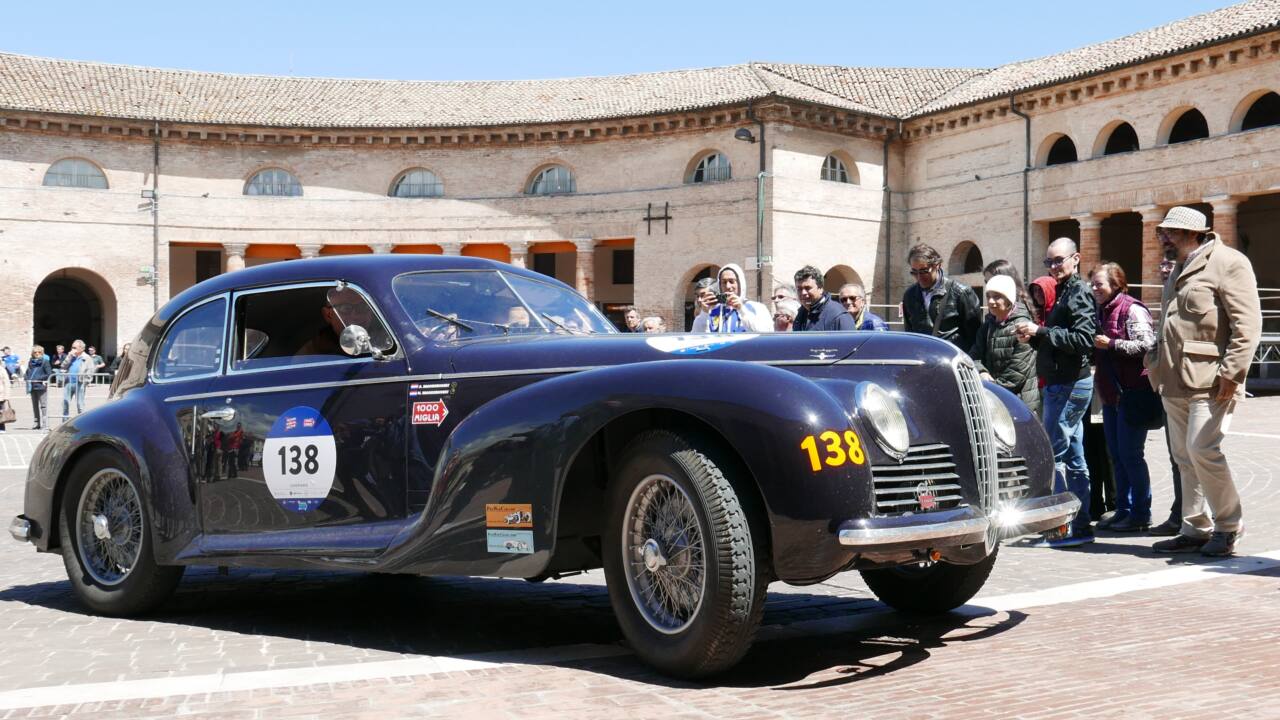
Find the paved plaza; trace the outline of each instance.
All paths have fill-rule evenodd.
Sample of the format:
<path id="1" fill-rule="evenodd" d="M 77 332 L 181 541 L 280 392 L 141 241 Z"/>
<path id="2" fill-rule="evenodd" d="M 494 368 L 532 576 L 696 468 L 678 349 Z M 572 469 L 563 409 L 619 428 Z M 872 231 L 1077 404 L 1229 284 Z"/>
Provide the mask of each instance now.
<path id="1" fill-rule="evenodd" d="M 6 539 L 0 545 L 0 718 L 65 716 L 102 718 L 595 717 L 627 718 L 840 717 L 893 718 L 1082 717 L 1280 717 L 1280 482 L 1273 474 L 1280 452 L 1280 396 L 1251 399 L 1236 416 L 1227 447 L 1244 497 L 1247 531 L 1236 558 L 1214 561 L 1196 556 L 1157 556 L 1149 550 L 1153 537 L 1100 533 L 1099 543 L 1076 550 L 1040 550 L 1016 542 L 1003 547 L 990 582 L 971 604 L 945 617 L 924 621 L 892 612 L 874 600 L 855 572 L 807 588 L 773 585 L 761 634 L 747 658 L 732 673 L 705 683 L 671 681 L 641 665 L 622 643 L 599 572 L 535 584 L 512 580 L 370 576 L 329 572 L 192 569 L 172 601 L 146 619 L 124 620 L 90 616 L 75 602 L 59 558 Z M 0 507 L 6 520 L 21 510 L 24 460 L 38 439 L 19 395 L 20 421 L 0 438 Z M 1171 489 L 1162 436 L 1149 443 L 1157 508 L 1167 508 Z"/>

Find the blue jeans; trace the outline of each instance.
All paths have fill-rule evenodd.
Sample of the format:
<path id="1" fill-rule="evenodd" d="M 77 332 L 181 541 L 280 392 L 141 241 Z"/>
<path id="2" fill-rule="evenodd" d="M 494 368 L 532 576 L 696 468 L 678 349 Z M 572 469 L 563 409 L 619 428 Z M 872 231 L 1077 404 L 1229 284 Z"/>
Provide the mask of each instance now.
<path id="1" fill-rule="evenodd" d="M 1129 516 L 1136 522 L 1147 524 L 1151 519 L 1151 500 L 1150 475 L 1144 452 L 1148 431 L 1144 428 L 1134 426 L 1127 421 L 1120 406 L 1109 406 L 1103 405 L 1104 431 L 1107 447 L 1112 460 L 1116 491 L 1116 515 Z"/>
<path id="2" fill-rule="evenodd" d="M 1081 506 L 1072 524 L 1072 535 L 1092 535 L 1089 506 L 1091 497 L 1090 478 L 1083 448 L 1083 420 L 1089 411 L 1093 392 L 1093 377 L 1087 377 L 1070 384 L 1053 384 L 1046 386 L 1043 410 L 1043 424 L 1051 443 L 1055 461 L 1055 492 L 1071 491 L 1080 501 Z"/>
<path id="3" fill-rule="evenodd" d="M 76 410 L 77 414 L 83 413 L 86 387 L 87 383 L 79 382 L 68 382 L 64 388 L 63 399 L 62 414 L 64 419 L 70 417 L 69 408 L 69 404 L 72 396 L 74 395 L 76 402 Z"/>

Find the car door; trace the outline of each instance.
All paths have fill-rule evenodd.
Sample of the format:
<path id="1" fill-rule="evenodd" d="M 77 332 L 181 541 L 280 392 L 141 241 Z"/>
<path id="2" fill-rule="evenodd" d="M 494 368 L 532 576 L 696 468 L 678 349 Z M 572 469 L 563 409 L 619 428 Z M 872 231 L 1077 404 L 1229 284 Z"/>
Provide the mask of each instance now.
<path id="1" fill-rule="evenodd" d="M 226 373 L 211 380 L 199 412 L 200 505 L 206 552 L 305 551 L 349 553 L 372 552 L 383 548 L 406 517 L 405 456 L 405 359 L 368 296 L 356 287 L 330 281 L 246 290 L 232 295 Z M 340 349 L 341 329 L 358 324 L 379 341 L 386 352 L 366 352 L 352 358 Z"/>

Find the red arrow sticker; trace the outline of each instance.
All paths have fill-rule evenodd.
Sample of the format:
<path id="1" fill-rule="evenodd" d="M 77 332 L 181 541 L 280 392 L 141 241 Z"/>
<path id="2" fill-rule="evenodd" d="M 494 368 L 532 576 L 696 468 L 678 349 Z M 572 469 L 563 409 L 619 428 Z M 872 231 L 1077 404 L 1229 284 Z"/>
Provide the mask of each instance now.
<path id="1" fill-rule="evenodd" d="M 418 401 L 412 403 L 411 422 L 415 425 L 441 425 L 448 414 L 448 410 L 443 400 L 435 401 Z"/>

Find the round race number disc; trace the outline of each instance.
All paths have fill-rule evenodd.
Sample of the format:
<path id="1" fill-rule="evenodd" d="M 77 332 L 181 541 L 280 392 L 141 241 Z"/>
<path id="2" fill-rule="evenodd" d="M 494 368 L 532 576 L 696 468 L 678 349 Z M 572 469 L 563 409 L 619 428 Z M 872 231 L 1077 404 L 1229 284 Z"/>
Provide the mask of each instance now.
<path id="1" fill-rule="evenodd" d="M 262 465 L 269 492 L 285 509 L 297 512 L 306 512 L 316 509 L 327 496 L 332 487 L 336 466 L 336 447 L 331 427 L 316 409 L 306 406 L 296 406 L 282 413 L 270 430 L 264 442 Z"/>

